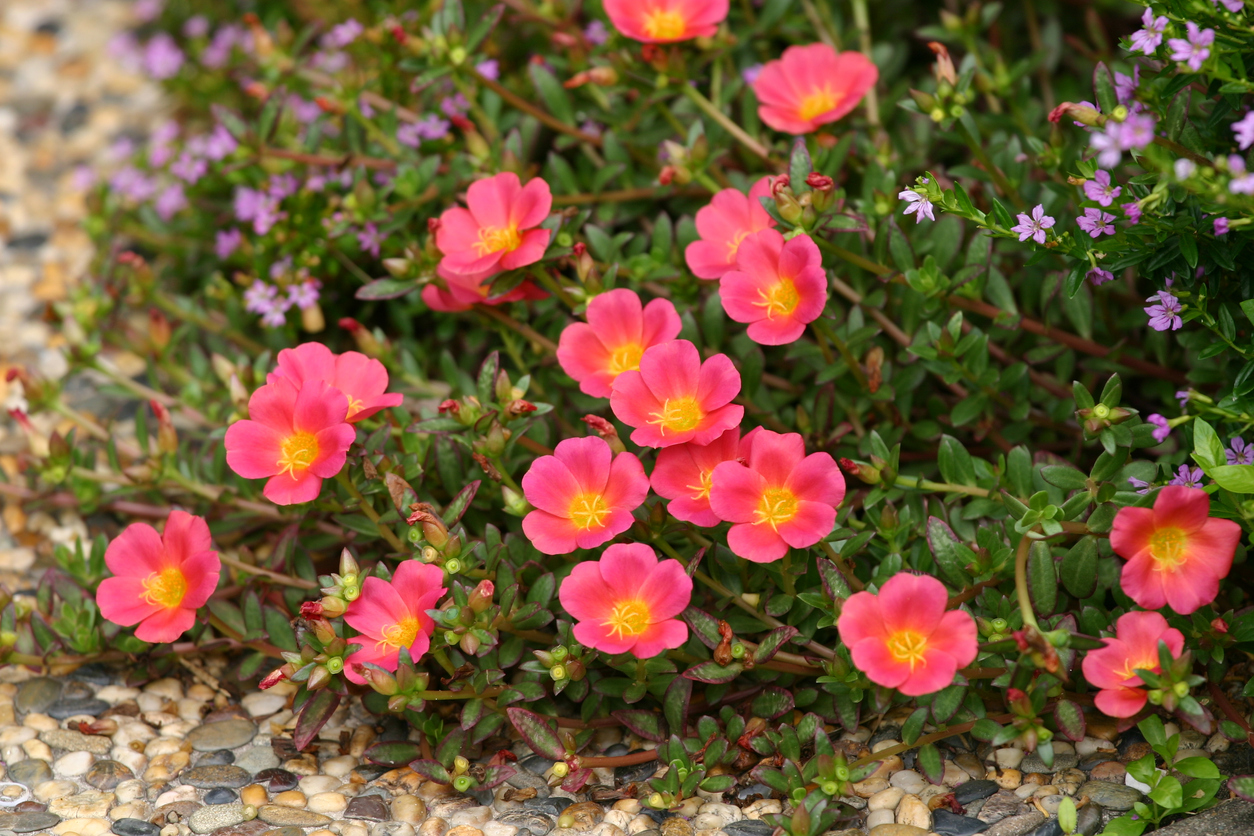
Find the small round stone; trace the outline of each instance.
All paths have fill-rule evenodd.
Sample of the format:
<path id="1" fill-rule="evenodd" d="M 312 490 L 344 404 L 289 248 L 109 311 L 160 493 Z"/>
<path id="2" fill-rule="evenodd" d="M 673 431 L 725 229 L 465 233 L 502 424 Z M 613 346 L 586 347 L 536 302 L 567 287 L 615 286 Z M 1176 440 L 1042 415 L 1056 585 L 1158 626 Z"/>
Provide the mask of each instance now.
<path id="1" fill-rule="evenodd" d="M 19 685 L 13 701 L 15 711 L 20 714 L 35 713 L 43 713 L 60 698 L 63 686 L 61 682 L 47 677 L 38 677 L 25 681 Z"/>
<path id="2" fill-rule="evenodd" d="M 11 820 L 6 821 L 5 825 L 6 829 L 18 834 L 29 833 L 51 829 L 61 822 L 61 817 L 49 812 L 33 812 L 31 813 L 20 813 L 14 814 Z"/>
<path id="3" fill-rule="evenodd" d="M 322 792 L 310 796 L 308 802 L 308 809 L 314 812 L 327 814 L 343 812 L 346 808 L 347 798 L 340 792 Z"/>
<path id="4" fill-rule="evenodd" d="M 161 828 L 154 824 L 140 819 L 132 818 L 124 818 L 113 822 L 112 829 L 117 836 L 159 836 Z"/>
<path id="5" fill-rule="evenodd" d="M 209 753 L 200 757 L 196 762 L 196 766 L 230 765 L 235 763 L 235 756 L 233 752 L 229 750 L 221 750 Z"/>
<path id="6" fill-rule="evenodd" d="M 54 770 L 57 774 L 67 777 L 77 777 L 83 775 L 92 767 L 93 757 L 89 752 L 72 752 L 58 759 L 53 763 Z"/>
<path id="7" fill-rule="evenodd" d="M 1078 788 L 1077 795 L 1083 796 L 1087 795 L 1091 801 L 1106 809 L 1122 812 L 1130 811 L 1135 803 L 1143 797 L 1141 791 L 1129 786 L 1104 781 L 1090 780 Z"/>
<path id="8" fill-rule="evenodd" d="M 63 720 L 76 716 L 85 715 L 95 717 L 109 709 L 109 704 L 101 700 L 92 698 L 90 699 L 65 699 L 59 700 L 47 708 L 46 713 L 57 720 Z"/>
<path id="9" fill-rule="evenodd" d="M 274 796 L 272 800 L 274 804 L 292 808 L 304 808 L 307 802 L 307 798 L 304 793 L 297 790 L 292 790 L 279 793 Z"/>
<path id="10" fill-rule="evenodd" d="M 376 795 L 360 795 L 348 801 L 344 814 L 344 818 L 378 822 L 387 820 L 393 817 L 386 802 L 380 797 Z M 421 802 L 413 797 L 406 795 L 397 798 L 393 803 L 393 810 L 403 798 Z M 412 823 L 417 823 L 414 818 L 403 818 L 399 815 L 395 815 L 395 819 Z M 422 810 L 425 816 L 425 804 Z"/>
<path id="11" fill-rule="evenodd" d="M 240 792 L 241 801 L 246 804 L 254 806 L 259 806 L 268 803 L 269 797 L 265 787 L 260 784 L 253 783 L 243 788 Z"/>
<path id="12" fill-rule="evenodd" d="M 24 784 L 30 788 L 48 781 L 52 779 L 52 772 L 50 764 L 46 761 L 39 759 L 26 759 L 11 765 L 8 769 L 7 775 L 8 779 Z"/>
<path id="13" fill-rule="evenodd" d="M 257 773 L 252 778 L 256 783 L 266 785 L 270 792 L 281 792 L 297 788 L 300 779 L 294 774 L 281 768 L 268 768 Z"/>
<path id="14" fill-rule="evenodd" d="M 194 750 L 208 752 L 237 748 L 246 745 L 256 736 L 257 727 L 252 721 L 243 719 L 227 719 L 202 725 L 191 731 L 186 738 Z"/>
<path id="15" fill-rule="evenodd" d="M 84 779 L 85 783 L 99 790 L 106 791 L 113 790 L 121 783 L 135 778 L 131 769 L 115 760 L 100 760 L 91 766 Z"/>
<path id="16" fill-rule="evenodd" d="M 244 806 L 240 804 L 203 806 L 191 813 L 187 823 L 193 833 L 204 834 L 243 823 L 246 819 Z"/>
<path id="17" fill-rule="evenodd" d="M 231 789 L 220 787 L 209 790 L 205 794 L 204 799 L 204 803 L 208 805 L 217 805 L 234 803 L 239 800 L 239 795 Z"/>
<path id="18" fill-rule="evenodd" d="M 220 765 L 218 766 L 200 766 L 184 771 L 181 776 L 184 783 L 200 789 L 210 789 L 222 787 L 231 788 L 239 788 L 247 785 L 253 781 L 253 777 L 245 770 L 235 765 Z"/>

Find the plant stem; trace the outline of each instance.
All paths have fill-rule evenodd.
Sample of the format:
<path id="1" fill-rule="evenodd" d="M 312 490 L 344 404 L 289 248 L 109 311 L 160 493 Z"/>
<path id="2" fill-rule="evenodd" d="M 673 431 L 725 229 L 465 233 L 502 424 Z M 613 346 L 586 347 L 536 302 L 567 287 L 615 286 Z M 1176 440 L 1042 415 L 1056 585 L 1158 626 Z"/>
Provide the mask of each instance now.
<path id="1" fill-rule="evenodd" d="M 556 355 L 557 344 L 537 332 L 529 326 L 519 322 L 507 314 L 491 306 L 483 304 L 475 304 L 474 309 L 480 313 L 498 322 L 526 338 L 544 351 Z"/>
<path id="2" fill-rule="evenodd" d="M 788 549 L 784 555 L 781 564 L 781 576 L 785 594 L 791 597 L 795 597 L 796 593 L 795 580 L 791 571 L 791 549 Z"/>
<path id="3" fill-rule="evenodd" d="M 1031 532 L 1025 532 L 1021 538 L 1016 551 L 1015 560 L 1015 578 L 1017 597 L 1023 620 L 1024 625 L 1039 630 L 1039 626 L 1033 611 L 1027 579 L 1027 564 L 1032 542 L 1028 535 Z"/>
<path id="4" fill-rule="evenodd" d="M 842 557 L 828 541 L 822 539 L 819 543 L 820 548 L 826 553 L 828 557 L 838 568 L 847 583 L 855 592 L 865 590 L 865 585 L 856 576 L 852 565 Z"/>
<path id="5" fill-rule="evenodd" d="M 870 28 L 868 9 L 866 0 L 852 0 L 852 9 L 855 26 L 859 35 L 859 48 L 868 60 L 872 60 L 872 38 Z M 878 132 L 880 125 L 880 118 L 877 92 L 873 84 L 868 90 L 864 99 L 866 107 L 868 123 Z"/>
<path id="6" fill-rule="evenodd" d="M 219 559 L 224 564 L 246 573 L 265 577 L 279 584 L 302 589 L 313 589 L 318 587 L 317 583 L 312 582 L 290 576 L 264 568 L 248 564 L 219 552 Z"/>
<path id="7" fill-rule="evenodd" d="M 484 76 L 470 66 L 463 66 L 462 71 L 467 73 L 480 84 L 490 89 L 511 106 L 532 116 L 554 130 L 575 137 L 581 141 L 599 147 L 603 144 L 601 137 L 587 134 L 575 127 L 560 120 L 513 93 L 497 82 Z"/>
<path id="8" fill-rule="evenodd" d="M 369 502 L 352 482 L 345 468 L 337 474 L 336 479 L 357 502 L 362 512 L 375 524 L 378 531 L 395 551 L 404 554 L 407 550 L 395 533 L 385 524 L 380 524 L 381 517 Z"/>
<path id="9" fill-rule="evenodd" d="M 721 111 L 718 107 L 691 85 L 681 82 L 679 88 L 695 105 L 709 116 L 750 151 L 767 162 L 774 163 L 767 149 Z"/>
<path id="10" fill-rule="evenodd" d="M 419 692 L 418 697 L 425 700 L 454 700 L 483 698 L 487 699 L 496 697 L 506 689 L 502 687 L 488 689 L 483 692 L 476 692 L 472 690 L 462 691 L 450 691 L 440 690 Z"/>

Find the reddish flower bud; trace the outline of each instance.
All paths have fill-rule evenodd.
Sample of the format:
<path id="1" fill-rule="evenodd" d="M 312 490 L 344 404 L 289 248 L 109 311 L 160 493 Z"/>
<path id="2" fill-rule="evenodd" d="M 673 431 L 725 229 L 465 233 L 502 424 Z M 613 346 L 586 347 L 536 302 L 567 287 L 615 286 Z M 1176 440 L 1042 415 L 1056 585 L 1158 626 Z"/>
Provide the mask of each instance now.
<path id="1" fill-rule="evenodd" d="M 833 190 L 836 186 L 832 177 L 815 172 L 811 172 L 806 179 L 806 183 L 809 187 L 818 191 L 828 192 Z"/>
<path id="2" fill-rule="evenodd" d="M 451 399 L 446 399 L 440 403 L 437 409 L 439 414 L 445 414 L 450 412 L 455 415 L 460 411 L 460 404 L 457 400 Z"/>
<path id="3" fill-rule="evenodd" d="M 339 327 L 355 334 L 361 330 L 363 330 L 363 326 L 356 320 L 350 317 L 343 317 L 338 322 Z"/>
<path id="4" fill-rule="evenodd" d="M 300 613 L 302 617 L 307 619 L 323 617 L 324 612 L 324 608 L 321 601 L 308 601 L 301 604 Z"/>
<path id="5" fill-rule="evenodd" d="M 658 176 L 658 184 L 665 186 L 670 185 L 675 177 L 676 171 L 675 167 L 671 165 L 667 165 L 662 168 Z"/>
<path id="6" fill-rule="evenodd" d="M 428 219 L 427 225 L 429 233 L 434 234 L 438 231 L 441 225 L 440 218 L 433 217 Z"/>
<path id="7" fill-rule="evenodd" d="M 158 422 L 157 439 L 158 450 L 163 453 L 173 453 L 177 451 L 178 445 L 177 434 L 172 421 L 171 415 L 168 409 L 158 401 L 150 400 L 150 406 Z"/>
<path id="8" fill-rule="evenodd" d="M 167 347 L 171 338 L 171 325 L 164 313 L 154 308 L 149 311 L 149 340 L 154 349 L 159 353 Z"/>
<path id="9" fill-rule="evenodd" d="M 581 39 L 577 36 L 563 32 L 556 32 L 551 35 L 551 40 L 554 45 L 566 49 L 574 48 L 580 45 Z"/>
<path id="10" fill-rule="evenodd" d="M 770 188 L 772 197 L 778 197 L 783 190 L 790 188 L 790 178 L 788 174 L 781 174 L 770 178 Z"/>
<path id="11" fill-rule="evenodd" d="M 485 611 L 490 607 L 494 592 L 494 585 L 492 581 L 486 579 L 481 581 L 472 592 L 468 598 L 467 607 L 475 613 L 480 613 Z"/>
<path id="12" fill-rule="evenodd" d="M 404 29 L 400 25 L 396 25 L 391 28 L 390 32 L 394 40 L 398 43 L 402 44 L 406 43 L 408 36 Z"/>
<path id="13" fill-rule="evenodd" d="M 509 416 L 514 417 L 537 411 L 537 407 L 533 404 L 525 400 L 517 399 L 508 404 L 506 411 Z"/>
<path id="14" fill-rule="evenodd" d="M 1210 624 L 1212 630 L 1217 633 L 1222 634 L 1227 634 L 1229 630 L 1227 623 L 1222 618 L 1216 617 Z"/>
<path id="15" fill-rule="evenodd" d="M 572 254 L 578 257 L 583 256 L 587 251 L 586 245 L 582 242 L 576 242 L 572 247 Z"/>
<path id="16" fill-rule="evenodd" d="M 274 670 L 260 681 L 258 687 L 262 690 L 268 689 L 279 682 L 288 678 L 292 672 L 290 664 L 286 664 Z"/>

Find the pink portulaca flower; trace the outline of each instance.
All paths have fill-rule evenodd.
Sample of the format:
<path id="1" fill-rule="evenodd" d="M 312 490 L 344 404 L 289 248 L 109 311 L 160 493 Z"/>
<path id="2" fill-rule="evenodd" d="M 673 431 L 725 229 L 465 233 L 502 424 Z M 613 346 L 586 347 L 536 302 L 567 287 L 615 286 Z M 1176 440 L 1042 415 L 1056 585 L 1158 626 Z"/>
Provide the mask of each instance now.
<path id="1" fill-rule="evenodd" d="M 648 348 L 642 355 L 638 370 L 624 372 L 615 380 L 610 398 L 611 409 L 619 420 L 634 428 L 630 438 L 636 444 L 652 447 L 665 447 L 685 443 L 708 444 L 728 429 L 739 425 L 745 408 L 731 403 L 740 390 L 740 376 L 729 358 L 722 354 L 715 355 L 702 363 L 697 347 L 687 340 L 675 340 Z"/>
<path id="2" fill-rule="evenodd" d="M 821 452 L 806 456 L 802 437 L 797 433 L 782 434 L 761 430 L 754 435 L 746 466 L 734 461 L 725 461 L 714 468 L 709 499 L 711 509 L 720 519 L 734 523 L 728 534 L 728 544 L 733 553 L 752 561 L 762 563 L 782 559 L 790 547 L 805 548 L 816 544 L 833 529 L 837 507 L 845 496 L 845 482 L 836 463 L 829 454 Z"/>
<path id="3" fill-rule="evenodd" d="M 850 648 L 854 664 L 878 685 L 896 689 L 909 697 L 928 694 L 950 686 L 958 670 L 972 663 L 977 656 L 977 633 L 975 621 L 968 613 L 958 610 L 946 612 L 947 593 L 943 584 L 931 576 L 900 573 L 888 580 L 876 594 L 858 592 L 846 600 L 837 623 L 841 641 Z"/>
<path id="4" fill-rule="evenodd" d="M 650 477 L 653 490 L 659 495 L 669 500 L 668 513 L 677 519 L 705 527 L 714 527 L 722 521 L 711 508 L 709 500 L 714 469 L 724 461 L 747 461 L 754 437 L 760 431 L 757 427 L 741 439 L 739 427 L 733 427 L 707 445 L 688 443 L 664 448 L 658 453 L 656 464 Z"/>
<path id="5" fill-rule="evenodd" d="M 817 130 L 821 125 L 836 121 L 853 110 L 878 79 L 878 68 L 860 52 L 850 51 L 839 53 L 826 44 L 818 43 L 805 46 L 791 46 L 784 50 L 781 58 L 767 63 L 752 86 L 760 103 L 759 115 L 763 122 L 779 131 L 794 134 L 805 134 Z"/>
<path id="6" fill-rule="evenodd" d="M 594 297 L 587 307 L 587 323 L 575 323 L 565 328 L 560 336 L 557 358 L 564 371 L 579 383 L 581 391 L 593 397 L 609 397 L 614 380 L 623 372 L 638 370 L 642 355 L 649 347 L 675 339 L 681 330 L 682 324 L 673 304 L 667 299 L 655 299 L 642 306 L 639 296 L 631 290 L 615 289 Z"/>
<path id="7" fill-rule="evenodd" d="M 558 444 L 553 454 L 536 459 L 522 480 L 523 495 L 536 508 L 523 519 L 523 531 L 538 550 L 546 554 L 567 554 L 578 548 L 595 548 L 627 530 L 633 522 L 632 512 L 642 504 L 648 493 L 649 483 L 639 459 L 631 453 L 613 454 L 607 442 L 599 437 L 565 439 Z"/>
<path id="8" fill-rule="evenodd" d="M 603 6 L 614 27 L 625 36 L 644 43 L 673 43 L 700 37 L 711 37 L 716 33 L 718 25 L 726 19 L 729 9 L 729 0 L 644 0 L 638 3 L 631 0 L 605 0 Z"/>
<path id="9" fill-rule="evenodd" d="M 364 579 L 359 597 L 351 603 L 344 616 L 346 623 L 363 635 L 349 640 L 349 644 L 357 645 L 344 668 L 345 675 L 353 682 L 364 685 L 365 679 L 355 666 L 371 663 L 390 671 L 397 671 L 401 649 L 405 649 L 415 663 L 429 650 L 434 621 L 427 613 L 448 590 L 443 586 L 444 572 L 439 566 L 408 559 L 398 567 L 390 583 L 374 576 Z"/>
<path id="10" fill-rule="evenodd" d="M 775 229 L 766 229 L 744 239 L 738 250 L 735 269 L 725 274 L 720 281 L 720 296 L 725 312 L 735 321 L 749 324 L 747 332 L 751 340 L 764 345 L 788 344 L 799 338 L 807 325 L 822 313 L 827 299 L 826 277 L 817 245 L 808 235 L 799 235 L 787 241 Z"/>
<path id="11" fill-rule="evenodd" d="M 775 222 L 762 206 L 760 198 L 770 196 L 770 177 L 763 177 L 753 184 L 747 196 L 736 189 L 724 189 L 715 194 L 710 203 L 696 212 L 695 223 L 700 238 L 688 245 L 685 251 L 686 262 L 694 274 L 703 279 L 719 279 L 727 272 L 735 268 L 737 252 L 743 240 L 754 233 L 774 226 Z"/>
<path id="12" fill-rule="evenodd" d="M 575 638 L 583 645 L 608 653 L 631 653 L 642 660 L 682 645 L 688 636 L 688 627 L 676 617 L 689 605 L 693 584 L 679 561 L 671 559 L 659 561 L 652 548 L 642 544 L 614 544 L 607 548 L 600 560 L 580 562 L 559 587 L 559 602 L 577 621 L 573 629 Z"/>
<path id="13" fill-rule="evenodd" d="M 205 604 L 218 584 L 221 564 L 217 552 L 213 550 L 208 525 L 204 519 L 176 509 L 169 514 L 161 536 L 150 524 L 133 523 L 109 544 L 105 554 L 105 563 L 114 576 L 101 581 L 95 599 L 102 616 L 113 623 L 125 626 L 139 625 L 135 632 L 137 638 L 151 643 L 172 642 L 193 626 L 197 609 Z"/>
<path id="14" fill-rule="evenodd" d="M 277 369 L 267 377 L 268 384 L 282 378 L 290 379 L 298 387 L 309 380 L 320 380 L 345 394 L 348 399 L 348 411 L 345 420 L 354 423 L 370 416 L 382 409 L 400 405 L 404 397 L 398 393 L 387 393 L 388 372 L 381 362 L 353 350 L 336 356 L 324 344 L 312 342 L 280 351 L 277 360 Z"/>
<path id="15" fill-rule="evenodd" d="M 1241 534 L 1241 527 L 1234 521 L 1209 517 L 1209 496 L 1203 489 L 1170 484 L 1158 493 L 1153 508 L 1123 507 L 1116 514 L 1110 537 L 1111 545 L 1116 554 L 1128 561 L 1122 570 L 1121 589 L 1144 609 L 1157 609 L 1166 606 L 1181 614 L 1189 614 L 1214 600 L 1218 593 L 1219 581 L 1228 575 Z"/>
<path id="16" fill-rule="evenodd" d="M 347 451 L 355 439 L 355 430 L 346 420 L 349 400 L 341 391 L 318 379 L 307 381 L 298 387 L 290 380 L 281 377 L 254 392 L 249 402 L 249 419 L 238 421 L 228 428 L 225 438 L 227 463 L 235 473 L 246 479 L 268 478 L 263 494 L 275 504 L 286 505 L 311 501 L 319 495 L 322 479 L 334 477 L 344 465 Z"/>
<path id="17" fill-rule="evenodd" d="M 1089 652 L 1082 661 L 1083 674 L 1090 684 L 1100 689 L 1095 698 L 1096 707 L 1110 717 L 1123 718 L 1135 716 L 1146 704 L 1148 696 L 1135 672 L 1138 668 L 1160 674 L 1159 641 L 1165 641 L 1173 657 L 1177 657 L 1183 652 L 1184 638 L 1180 631 L 1171 627 L 1161 614 L 1153 612 L 1129 612 L 1119 618 L 1115 624 L 1116 637 L 1104 639 L 1106 646 Z"/>

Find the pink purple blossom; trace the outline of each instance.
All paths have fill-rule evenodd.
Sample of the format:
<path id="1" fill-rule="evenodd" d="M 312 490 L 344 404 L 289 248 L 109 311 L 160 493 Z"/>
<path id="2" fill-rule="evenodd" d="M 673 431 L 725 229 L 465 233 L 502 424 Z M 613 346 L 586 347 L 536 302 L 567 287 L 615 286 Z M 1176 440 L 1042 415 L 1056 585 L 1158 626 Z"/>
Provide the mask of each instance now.
<path id="1" fill-rule="evenodd" d="M 286 313 L 292 306 L 292 301 L 283 295 L 274 299 L 268 310 L 263 313 L 260 322 L 267 327 L 281 327 L 286 324 Z"/>
<path id="2" fill-rule="evenodd" d="M 763 69 L 763 64 L 757 63 L 744 68 L 741 73 L 742 78 L 746 84 L 752 86 L 757 80 Z"/>
<path id="3" fill-rule="evenodd" d="M 1163 443 L 1170 434 L 1171 430 L 1168 420 L 1163 416 L 1159 414 L 1152 414 L 1147 417 L 1147 423 L 1154 425 L 1155 429 L 1151 432 L 1156 442 Z"/>
<path id="4" fill-rule="evenodd" d="M 1032 210 L 1031 216 L 1022 212 L 1017 215 L 1018 224 L 1010 229 L 1013 233 L 1018 233 L 1020 242 L 1026 241 L 1029 237 L 1034 239 L 1039 244 L 1044 244 L 1046 239 L 1046 231 L 1054 226 L 1055 219 L 1044 214 L 1043 205 L 1039 204 Z"/>
<path id="5" fill-rule="evenodd" d="M 160 80 L 170 78 L 177 74 L 184 61 L 184 54 L 169 34 L 162 32 L 154 36 L 145 46 L 143 61 L 144 68 L 149 75 L 155 79 Z"/>
<path id="6" fill-rule="evenodd" d="M 1178 390 L 1174 396 L 1178 402 L 1181 412 L 1185 411 L 1188 403 L 1191 397 L 1191 390 Z"/>
<path id="7" fill-rule="evenodd" d="M 254 230 L 259 235 L 264 235 L 280 220 L 287 215 L 278 209 L 278 200 L 262 191 L 246 187 L 237 187 L 234 196 L 234 211 L 237 219 L 243 221 L 252 221 Z"/>
<path id="8" fill-rule="evenodd" d="M 1132 113 L 1123 121 L 1119 137 L 1120 142 L 1123 150 L 1140 149 L 1154 142 L 1156 119 L 1151 113 Z"/>
<path id="9" fill-rule="evenodd" d="M 225 126 L 218 124 L 204 140 L 204 155 L 211 160 L 219 161 L 225 158 L 235 151 L 239 143 Z"/>
<path id="10" fill-rule="evenodd" d="M 229 228 L 217 232 L 215 238 L 215 255 L 221 260 L 225 260 L 235 252 L 242 242 L 242 232 L 237 228 Z"/>
<path id="11" fill-rule="evenodd" d="M 200 61 L 206 67 L 213 69 L 222 67 L 229 61 L 232 51 L 236 45 L 243 46 L 247 40 L 244 30 L 236 24 L 228 24 L 218 29 L 214 34 L 210 42 L 200 54 Z"/>
<path id="12" fill-rule="evenodd" d="M 469 108 L 469 103 L 463 94 L 459 92 L 444 98 L 440 103 L 440 109 L 446 115 L 452 117 L 465 115 Z"/>
<path id="13" fill-rule="evenodd" d="M 206 172 L 208 166 L 205 160 L 184 151 L 170 168 L 170 173 L 192 186 L 197 183 Z"/>
<path id="14" fill-rule="evenodd" d="M 607 28 L 603 22 L 599 20 L 594 20 L 588 24 L 584 31 L 584 36 L 588 42 L 595 46 L 600 46 L 607 42 L 609 37 L 609 33 Z"/>
<path id="15" fill-rule="evenodd" d="M 484 77 L 494 81 L 499 78 L 499 64 L 497 60 L 493 59 L 488 59 L 476 65 L 476 71 Z"/>
<path id="16" fill-rule="evenodd" d="M 1221 4 L 1229 11 L 1233 13 L 1239 13 L 1244 7 L 1244 0 L 1212 0 L 1212 3 Z"/>
<path id="17" fill-rule="evenodd" d="M 1106 168 L 1113 168 L 1120 163 L 1122 156 L 1121 124 L 1110 120 L 1103 131 L 1093 131 L 1090 135 L 1090 147 L 1097 152 L 1098 164 Z"/>
<path id="18" fill-rule="evenodd" d="M 922 221 L 925 216 L 930 220 L 935 221 L 933 205 L 927 196 L 910 189 L 906 189 L 899 193 L 898 197 L 908 202 L 908 206 L 904 209 L 903 214 L 909 214 L 914 213 L 916 217 L 916 224 Z"/>
<path id="19" fill-rule="evenodd" d="M 402 124 L 397 130 L 397 140 L 404 145 L 417 148 L 423 140 L 440 140 L 449 134 L 450 122 L 432 114 L 427 114 L 417 122 Z"/>
<path id="20" fill-rule="evenodd" d="M 341 51 L 331 50 L 319 50 L 310 59 L 309 63 L 313 68 L 332 74 L 339 72 L 348 66 L 349 58 L 347 54 Z"/>
<path id="21" fill-rule="evenodd" d="M 1203 470 L 1198 467 L 1191 467 L 1188 464 L 1180 465 L 1175 476 L 1167 484 L 1188 487 L 1200 487 L 1204 474 Z"/>
<path id="22" fill-rule="evenodd" d="M 1218 236 L 1227 234 L 1230 230 L 1229 218 L 1224 217 L 1216 217 L 1213 221 L 1213 230 L 1215 235 Z"/>
<path id="23" fill-rule="evenodd" d="M 184 36 L 190 39 L 194 39 L 204 37 L 209 31 L 210 24 L 207 18 L 202 15 L 196 15 L 186 20 L 182 29 Z"/>
<path id="24" fill-rule="evenodd" d="M 1168 46 L 1172 51 L 1171 58 L 1176 61 L 1185 63 L 1192 71 L 1197 72 L 1205 61 L 1210 55 L 1210 46 L 1214 40 L 1215 34 L 1213 29 L 1200 30 L 1197 24 L 1191 21 L 1186 21 L 1187 37 L 1184 39 L 1168 39 Z"/>
<path id="25" fill-rule="evenodd" d="M 253 284 L 245 291 L 244 296 L 245 310 L 254 313 L 263 314 L 269 311 L 278 295 L 278 287 L 256 279 Z"/>
<path id="26" fill-rule="evenodd" d="M 1086 273 L 1086 278 L 1095 286 L 1099 286 L 1114 279 L 1112 272 L 1096 267 L 1094 267 Z"/>
<path id="27" fill-rule="evenodd" d="M 1145 301 L 1157 303 L 1143 309 L 1149 316 L 1149 326 L 1158 331 L 1177 330 L 1181 328 L 1183 323 L 1180 314 L 1183 308 L 1177 297 L 1167 291 L 1160 291 Z"/>
<path id="28" fill-rule="evenodd" d="M 320 42 L 323 47 L 329 49 L 341 49 L 349 45 L 364 31 L 364 27 L 355 18 L 335 26 L 322 36 Z"/>
<path id="29" fill-rule="evenodd" d="M 1131 36 L 1131 47 L 1133 51 L 1139 51 L 1148 56 L 1152 56 L 1163 40 L 1163 35 L 1169 22 L 1166 16 L 1155 17 L 1151 9 L 1146 8 L 1142 16 L 1143 28 Z"/>
<path id="30" fill-rule="evenodd" d="M 1234 437 L 1230 442 L 1229 448 L 1224 451 L 1228 465 L 1249 465 L 1254 464 L 1254 444 L 1248 444 L 1240 437 Z"/>
<path id="31" fill-rule="evenodd" d="M 1103 234 L 1115 234 L 1115 228 L 1113 224 L 1115 216 L 1095 208 L 1085 208 L 1083 216 L 1077 218 L 1077 225 L 1084 231 L 1089 233 L 1092 238 L 1097 238 Z"/>
<path id="32" fill-rule="evenodd" d="M 188 206 L 182 183 L 176 183 L 168 186 L 158 194 L 154 202 L 154 210 L 161 219 L 168 222 L 177 213 Z"/>
<path id="33" fill-rule="evenodd" d="M 1136 493 L 1144 495 L 1149 493 L 1151 487 L 1151 483 L 1134 477 L 1129 477 L 1128 480 L 1130 486 L 1134 488 Z"/>
<path id="34" fill-rule="evenodd" d="M 295 94 L 291 94 L 287 98 L 285 104 L 297 121 L 302 124 L 307 124 L 317 119 L 322 113 L 322 109 L 315 103 Z"/>
<path id="35" fill-rule="evenodd" d="M 1140 222 L 1142 215 L 1142 210 L 1138 202 L 1134 201 L 1120 205 L 1120 207 L 1130 224 L 1135 225 Z"/>
<path id="36" fill-rule="evenodd" d="M 1231 126 L 1240 149 L 1245 150 L 1254 144 L 1254 110 L 1248 111 L 1241 119 L 1233 123 Z"/>
<path id="37" fill-rule="evenodd" d="M 1122 191 L 1120 186 L 1113 185 L 1110 173 L 1099 169 L 1092 180 L 1087 180 L 1084 185 L 1084 191 L 1089 200 L 1095 201 L 1103 207 L 1109 207 Z"/>
<path id="38" fill-rule="evenodd" d="M 1134 66 L 1133 74 L 1129 76 L 1116 71 L 1114 75 L 1114 81 L 1117 103 L 1127 105 L 1129 110 L 1134 112 L 1140 109 L 1140 103 L 1133 98 L 1139 85 L 1139 66 Z"/>
<path id="39" fill-rule="evenodd" d="M 380 247 L 383 239 L 374 223 L 368 222 L 357 234 L 358 243 L 362 250 L 369 253 L 376 258 L 380 256 Z"/>
<path id="40" fill-rule="evenodd" d="M 1173 167 L 1175 175 L 1178 180 L 1187 180 L 1196 171 L 1196 164 L 1186 158 L 1180 158 L 1174 162 Z"/>
<path id="41" fill-rule="evenodd" d="M 317 304 L 320 296 L 318 281 L 310 280 L 292 285 L 288 289 L 288 298 L 291 303 L 301 310 L 305 310 Z"/>
<path id="42" fill-rule="evenodd" d="M 155 181 L 150 177 L 132 166 L 126 166 L 114 173 L 111 177 L 109 182 L 112 190 L 136 202 L 145 202 L 155 195 L 157 187 Z"/>
<path id="43" fill-rule="evenodd" d="M 148 23 L 155 19 L 160 15 L 164 8 L 164 0 L 136 0 L 132 6 L 132 14 L 135 20 L 140 23 Z"/>
<path id="44" fill-rule="evenodd" d="M 1234 194 L 1254 194 L 1254 174 L 1247 172 L 1244 159 L 1236 155 L 1230 155 L 1228 159 L 1229 171 L 1232 176 L 1229 182 L 1229 191 Z"/>

